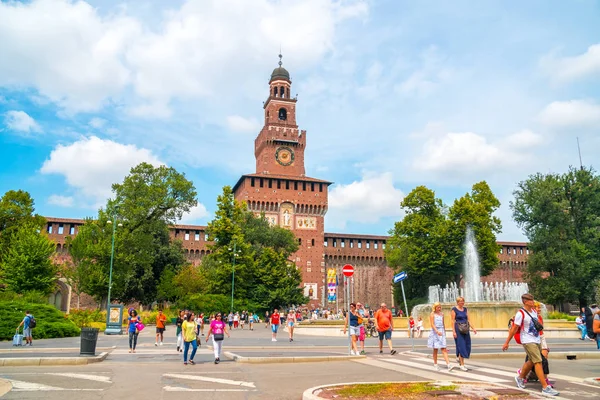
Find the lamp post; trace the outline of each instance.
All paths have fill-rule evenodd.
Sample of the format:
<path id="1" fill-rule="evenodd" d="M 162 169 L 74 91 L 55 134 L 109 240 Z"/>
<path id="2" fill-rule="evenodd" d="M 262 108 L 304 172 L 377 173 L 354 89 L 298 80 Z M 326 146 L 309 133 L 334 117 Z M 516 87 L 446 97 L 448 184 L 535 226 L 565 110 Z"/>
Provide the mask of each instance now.
<path id="1" fill-rule="evenodd" d="M 234 302 L 234 294 L 235 274 L 235 266 L 237 254 L 236 245 L 235 241 L 232 248 L 228 248 L 230 251 L 233 250 L 232 272 L 232 282 L 231 303 L 231 311 L 233 314 Z"/>
<path id="2" fill-rule="evenodd" d="M 109 279 L 108 291 L 107 306 L 107 328 L 110 323 L 110 310 L 111 296 L 112 280 L 112 276 L 114 257 L 115 240 L 116 228 L 117 226 L 122 227 L 122 223 L 114 223 L 110 220 L 108 220 L 107 223 L 112 225 L 112 233 L 111 254 L 110 258 Z M 116 211 L 113 215 L 113 220 L 116 220 Z M 109 329 L 105 329 L 105 333 L 106 333 Z"/>

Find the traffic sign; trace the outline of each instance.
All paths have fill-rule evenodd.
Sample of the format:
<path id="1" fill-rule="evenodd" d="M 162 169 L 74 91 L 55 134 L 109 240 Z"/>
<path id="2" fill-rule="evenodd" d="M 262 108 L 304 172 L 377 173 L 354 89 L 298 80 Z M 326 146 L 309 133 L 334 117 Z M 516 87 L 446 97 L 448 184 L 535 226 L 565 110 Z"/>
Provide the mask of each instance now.
<path id="1" fill-rule="evenodd" d="M 402 281 L 406 279 L 407 278 L 407 274 L 405 271 L 401 271 L 401 272 L 395 275 L 393 279 L 393 283 L 397 283 Z"/>
<path id="2" fill-rule="evenodd" d="M 343 271 L 344 276 L 349 277 L 351 277 L 352 276 L 354 272 L 354 268 L 352 265 L 348 264 L 344 265 L 342 272 Z"/>

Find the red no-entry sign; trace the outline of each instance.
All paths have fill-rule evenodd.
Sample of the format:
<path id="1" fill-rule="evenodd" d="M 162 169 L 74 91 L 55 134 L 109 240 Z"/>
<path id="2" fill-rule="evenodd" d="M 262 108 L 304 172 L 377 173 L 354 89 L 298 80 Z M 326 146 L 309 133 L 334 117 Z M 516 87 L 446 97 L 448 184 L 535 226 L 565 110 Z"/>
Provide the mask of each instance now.
<path id="1" fill-rule="evenodd" d="M 348 264 L 344 265 L 342 272 L 343 271 L 344 276 L 349 277 L 351 277 L 352 276 L 354 272 L 354 268 L 352 265 Z"/>

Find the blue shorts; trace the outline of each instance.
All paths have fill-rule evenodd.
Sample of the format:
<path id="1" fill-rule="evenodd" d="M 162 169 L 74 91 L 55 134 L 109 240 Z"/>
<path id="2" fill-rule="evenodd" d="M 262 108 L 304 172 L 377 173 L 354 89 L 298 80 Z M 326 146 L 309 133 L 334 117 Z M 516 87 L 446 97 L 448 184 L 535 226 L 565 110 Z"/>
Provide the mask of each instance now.
<path id="1" fill-rule="evenodd" d="M 271 327 L 273 333 L 277 333 L 279 325 L 272 324 Z"/>
<path id="2" fill-rule="evenodd" d="M 378 331 L 379 340 L 383 341 L 385 337 L 386 340 L 391 340 L 392 332 L 392 331 L 390 328 L 389 330 L 382 332 L 380 332 Z"/>

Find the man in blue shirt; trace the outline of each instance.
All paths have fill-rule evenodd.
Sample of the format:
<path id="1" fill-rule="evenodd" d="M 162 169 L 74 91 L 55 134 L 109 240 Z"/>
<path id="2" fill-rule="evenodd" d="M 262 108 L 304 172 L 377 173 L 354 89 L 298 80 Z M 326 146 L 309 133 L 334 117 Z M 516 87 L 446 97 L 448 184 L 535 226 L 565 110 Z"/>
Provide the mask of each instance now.
<path id="1" fill-rule="evenodd" d="M 30 312 L 29 310 L 26 311 L 26 315 L 24 318 L 21 322 L 17 329 L 21 327 L 22 326 L 24 326 L 23 335 L 26 341 L 25 346 L 32 346 L 32 330 L 30 326 L 30 322 L 33 317 Z"/>

